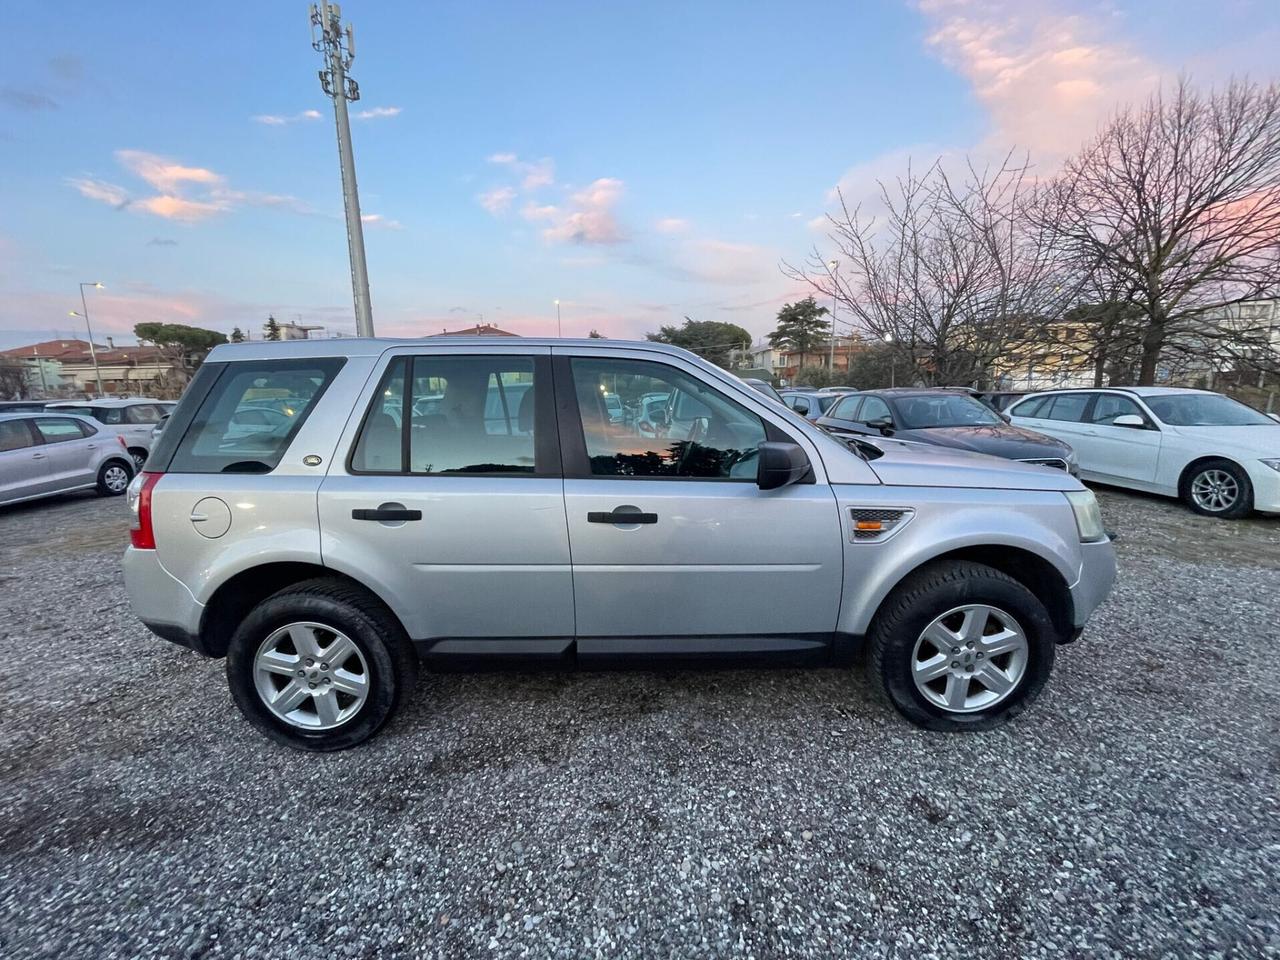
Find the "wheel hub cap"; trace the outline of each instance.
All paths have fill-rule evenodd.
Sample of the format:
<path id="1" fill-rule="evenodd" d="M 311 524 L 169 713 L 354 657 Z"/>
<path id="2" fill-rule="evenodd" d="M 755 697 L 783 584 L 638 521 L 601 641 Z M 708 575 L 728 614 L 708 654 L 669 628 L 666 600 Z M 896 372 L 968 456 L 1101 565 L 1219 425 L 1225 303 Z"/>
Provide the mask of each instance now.
<path id="1" fill-rule="evenodd" d="M 344 634 L 334 628 L 316 622 L 299 622 L 286 625 L 272 632 L 259 647 L 254 660 L 254 682 L 258 695 L 273 715 L 293 726 L 311 730 L 333 729 L 349 721 L 365 703 L 370 685 L 369 667 L 359 648 Z"/>
<path id="2" fill-rule="evenodd" d="M 932 621 L 922 632 L 914 647 L 911 668 L 916 689 L 928 702 L 948 712 L 965 713 L 987 709 L 1009 697 L 1024 679 L 1029 657 L 1029 646 L 1025 632 L 1010 614 L 991 605 L 968 604 L 950 609 Z"/>
<path id="3" fill-rule="evenodd" d="M 1232 475 L 1222 470 L 1208 470 L 1197 476 L 1192 483 L 1192 496 L 1198 506 L 1209 512 L 1220 512 L 1228 509 L 1234 505 L 1239 495 L 1239 485 Z"/>

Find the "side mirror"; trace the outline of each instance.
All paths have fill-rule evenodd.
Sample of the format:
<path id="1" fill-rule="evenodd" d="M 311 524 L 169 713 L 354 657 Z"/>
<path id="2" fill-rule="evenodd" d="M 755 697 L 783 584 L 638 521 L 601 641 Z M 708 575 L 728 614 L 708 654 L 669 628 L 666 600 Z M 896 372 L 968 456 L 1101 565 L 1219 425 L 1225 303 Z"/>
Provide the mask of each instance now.
<path id="1" fill-rule="evenodd" d="M 1138 429 L 1145 429 L 1146 424 L 1142 416 L 1131 414 L 1116 416 L 1112 422 L 1113 426 Z"/>
<path id="2" fill-rule="evenodd" d="M 891 418 L 887 417 L 880 417 L 865 422 L 865 425 L 869 428 L 877 430 L 884 434 L 892 432 L 893 422 Z"/>
<path id="3" fill-rule="evenodd" d="M 997 411 L 998 416 L 1006 423 L 1011 423 L 1011 417 L 1008 413 L 1001 411 Z"/>
<path id="4" fill-rule="evenodd" d="M 777 489 L 798 482 L 808 474 L 810 467 L 809 460 L 801 447 L 794 443 L 766 441 L 760 444 L 758 449 L 757 484 L 761 490 Z"/>

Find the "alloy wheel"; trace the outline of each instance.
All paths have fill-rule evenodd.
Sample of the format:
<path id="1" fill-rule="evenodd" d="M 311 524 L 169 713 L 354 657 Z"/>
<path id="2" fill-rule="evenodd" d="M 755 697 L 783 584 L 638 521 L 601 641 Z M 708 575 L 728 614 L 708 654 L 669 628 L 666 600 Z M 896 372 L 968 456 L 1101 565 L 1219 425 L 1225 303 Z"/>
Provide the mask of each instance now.
<path id="1" fill-rule="evenodd" d="M 111 464 L 103 472 L 103 483 L 107 489 L 113 493 L 120 493 L 128 487 L 131 478 L 127 470 L 122 466 Z"/>
<path id="2" fill-rule="evenodd" d="M 371 681 L 368 665 L 363 654 L 349 637 L 332 627 L 316 622 L 295 622 L 278 628 L 263 641 L 254 657 L 254 682 L 258 695 L 274 716 L 293 726 L 312 731 L 333 729 L 345 723 L 357 714 L 368 698 Z"/>
<path id="3" fill-rule="evenodd" d="M 1236 505 L 1240 495 L 1240 485 L 1232 473 L 1219 469 L 1208 469 L 1197 475 L 1193 480 L 1191 486 L 1191 496 L 1196 505 L 1207 512 L 1218 513 L 1227 511 Z"/>
<path id="4" fill-rule="evenodd" d="M 130 453 L 135 466 L 135 471 L 142 471 L 147 459 L 147 454 Z"/>
<path id="5" fill-rule="evenodd" d="M 983 604 L 966 604 L 947 611 L 933 620 L 921 633 L 914 647 L 911 669 L 917 691 L 932 705 L 952 713 L 969 713 L 990 708 L 1010 696 L 1026 675 L 1029 656 L 1029 644 L 1024 630 L 1010 614 L 996 607 Z"/>

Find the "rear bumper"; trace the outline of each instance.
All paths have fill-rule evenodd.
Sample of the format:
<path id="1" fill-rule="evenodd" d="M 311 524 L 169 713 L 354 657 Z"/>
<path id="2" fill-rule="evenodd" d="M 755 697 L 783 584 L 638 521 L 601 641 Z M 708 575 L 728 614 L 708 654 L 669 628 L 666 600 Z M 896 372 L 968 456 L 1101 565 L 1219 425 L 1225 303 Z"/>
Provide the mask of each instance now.
<path id="1" fill-rule="evenodd" d="M 1098 543 L 1081 544 L 1082 563 L 1080 576 L 1071 588 L 1074 627 L 1081 630 L 1093 612 L 1108 597 L 1116 578 L 1116 561 L 1114 548 L 1109 539 Z"/>
<path id="2" fill-rule="evenodd" d="M 156 636 L 200 651 L 198 641 L 200 624 L 204 609 L 203 605 L 197 602 L 185 585 L 168 573 L 161 564 L 155 550 L 139 550 L 129 546 L 122 560 L 126 589 L 134 613 Z"/>

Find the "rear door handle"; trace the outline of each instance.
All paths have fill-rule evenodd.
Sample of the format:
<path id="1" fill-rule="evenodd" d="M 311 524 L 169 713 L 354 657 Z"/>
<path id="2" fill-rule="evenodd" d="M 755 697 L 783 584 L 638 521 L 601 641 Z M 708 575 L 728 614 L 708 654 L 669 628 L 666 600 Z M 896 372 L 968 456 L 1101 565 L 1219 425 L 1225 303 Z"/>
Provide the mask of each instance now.
<path id="1" fill-rule="evenodd" d="M 352 519 L 356 520 L 385 522 L 390 521 L 417 521 L 422 519 L 422 511 L 417 509 L 393 508 L 377 508 L 373 509 L 352 509 Z"/>
<path id="2" fill-rule="evenodd" d="M 626 525 L 631 524 L 657 524 L 659 515 L 652 513 L 620 511 L 616 510 L 611 512 L 588 512 L 587 519 L 589 523 L 598 523 Z"/>
<path id="3" fill-rule="evenodd" d="M 39 460 L 46 459 L 47 455 L 40 453 L 33 454 L 31 459 L 35 460 Z"/>

